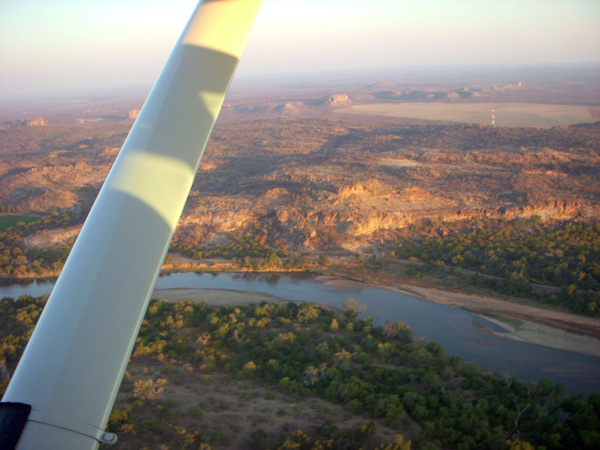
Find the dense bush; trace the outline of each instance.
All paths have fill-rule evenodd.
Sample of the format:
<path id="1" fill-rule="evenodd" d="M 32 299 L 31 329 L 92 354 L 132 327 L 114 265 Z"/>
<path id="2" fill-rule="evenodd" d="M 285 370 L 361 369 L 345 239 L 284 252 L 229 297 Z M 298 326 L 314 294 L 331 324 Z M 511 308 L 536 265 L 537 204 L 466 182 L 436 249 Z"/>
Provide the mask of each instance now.
<path id="1" fill-rule="evenodd" d="M 454 273 L 455 269 L 475 271 L 476 275 L 468 279 L 474 284 L 485 286 L 509 295 L 533 297 L 549 304 L 560 305 L 580 314 L 600 315 L 600 224 L 587 225 L 573 224 L 558 226 L 542 226 L 535 220 L 501 224 L 498 228 L 476 230 L 469 233 L 421 240 L 397 245 L 394 252 L 400 258 L 412 258 L 425 264 L 418 270 L 427 271 L 444 271 Z M 535 284 L 539 284 L 561 288 L 541 293 Z"/>
<path id="2" fill-rule="evenodd" d="M 536 448 L 556 449 L 560 448 L 589 449 L 597 448 L 600 426 L 600 394 L 593 393 L 588 401 L 565 395 L 562 387 L 543 380 L 531 385 L 485 372 L 472 365 L 445 354 L 438 344 L 411 338 L 409 327 L 400 323 L 374 329 L 370 318 L 359 319 L 352 313 L 341 314 L 312 304 L 260 305 L 212 308 L 203 303 L 153 301 L 142 325 L 132 359 L 154 359 L 164 364 L 164 377 L 180 366 L 189 372 L 209 373 L 222 370 L 237 380 L 256 379 L 271 384 L 282 393 L 299 398 L 316 396 L 343 406 L 351 412 L 394 428 L 400 436 L 383 448 L 447 448 L 480 449 Z M 213 430 L 186 432 L 169 423 L 137 423 L 134 414 L 137 403 L 152 406 L 158 421 L 170 409 L 163 392 L 166 378 L 137 380 L 131 388 L 133 411 L 120 409 L 113 414 L 111 424 L 123 433 L 159 433 L 163 439 L 176 439 L 191 448 L 207 448 L 211 445 L 224 445 L 228 438 Z M 22 297 L 16 301 L 9 299 L 0 300 L 1 333 L 0 362 L 12 372 L 45 300 Z M 282 441 L 257 431 L 247 438 L 249 449 L 268 441 L 271 448 L 343 448 L 350 441 L 362 442 L 356 432 L 368 437 L 370 429 L 339 430 L 332 423 L 327 423 L 313 433 L 294 432 Z M 201 409 L 189 408 L 181 415 L 201 420 Z M 403 434 L 409 436 L 412 444 L 401 440 Z"/>

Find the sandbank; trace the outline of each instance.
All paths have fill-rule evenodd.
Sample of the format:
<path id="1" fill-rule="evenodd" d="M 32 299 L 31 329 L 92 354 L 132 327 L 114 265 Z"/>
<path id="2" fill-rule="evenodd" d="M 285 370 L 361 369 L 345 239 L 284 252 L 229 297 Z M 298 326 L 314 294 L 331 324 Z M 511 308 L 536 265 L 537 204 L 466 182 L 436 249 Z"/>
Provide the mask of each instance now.
<path id="1" fill-rule="evenodd" d="M 371 288 L 387 289 L 413 296 L 421 299 L 464 309 L 479 315 L 503 328 L 507 333 L 498 333 L 487 327 L 478 331 L 483 335 L 493 334 L 499 337 L 537 344 L 551 348 L 579 353 L 600 358 L 600 320 L 592 318 L 507 301 L 479 295 L 445 291 L 417 286 L 397 286 L 373 285 L 356 281 L 327 276 L 317 276 L 315 280 L 339 289 L 352 290 Z M 152 298 L 170 301 L 192 300 L 196 302 L 203 300 L 211 306 L 232 306 L 257 304 L 263 301 L 275 303 L 286 303 L 290 302 L 271 295 L 247 291 L 211 289 L 174 288 L 176 289 L 155 289 Z"/>
<path id="2" fill-rule="evenodd" d="M 353 289 L 378 288 L 391 290 L 433 302 L 457 307 L 477 314 L 503 328 L 508 333 L 498 333 L 487 327 L 479 331 L 482 335 L 491 334 L 501 337 L 535 344 L 551 348 L 579 353 L 600 358 L 600 319 L 592 318 L 503 300 L 480 295 L 446 291 L 418 286 L 397 286 L 375 285 L 328 276 L 317 276 L 316 280 L 339 289 Z"/>
<path id="3" fill-rule="evenodd" d="M 152 296 L 153 299 L 161 299 L 174 302 L 192 299 L 195 303 L 204 300 L 209 306 L 230 306 L 232 307 L 241 305 L 258 304 L 264 301 L 271 303 L 285 304 L 290 300 L 284 300 L 277 297 L 265 294 L 249 291 L 214 289 L 176 288 L 170 289 L 155 289 Z"/>

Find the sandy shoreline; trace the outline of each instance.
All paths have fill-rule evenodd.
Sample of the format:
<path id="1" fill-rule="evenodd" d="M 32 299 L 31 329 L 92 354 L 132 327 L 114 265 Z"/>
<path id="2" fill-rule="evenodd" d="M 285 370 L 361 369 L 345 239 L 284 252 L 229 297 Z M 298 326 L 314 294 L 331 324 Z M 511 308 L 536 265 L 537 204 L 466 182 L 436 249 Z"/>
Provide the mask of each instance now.
<path id="1" fill-rule="evenodd" d="M 501 337 L 540 345 L 551 348 L 579 353 L 600 358 L 600 339 L 595 336 L 600 336 L 600 323 L 599 319 L 550 310 L 529 305 L 525 305 L 488 297 L 477 295 L 445 291 L 417 286 L 403 287 L 379 285 L 372 285 L 360 282 L 332 277 L 320 276 L 316 280 L 333 287 L 344 289 L 360 289 L 376 287 L 395 291 L 437 303 L 453 306 L 473 312 L 503 328 L 508 333 L 498 333 L 490 329 L 480 330 L 481 334 L 491 334 Z M 585 331 L 586 334 L 572 333 L 568 329 Z M 508 316 L 509 321 L 501 319 Z"/>
<path id="2" fill-rule="evenodd" d="M 317 276 L 315 280 L 336 288 L 350 290 L 372 288 L 388 289 L 430 301 L 453 306 L 473 312 L 496 324 L 508 332 L 499 334 L 486 326 L 479 330 L 482 335 L 493 334 L 500 337 L 531 343 L 557 349 L 580 353 L 600 358 L 600 339 L 593 334 L 600 335 L 600 320 L 594 318 L 579 316 L 477 295 L 451 292 L 416 286 L 405 287 L 378 285 L 372 285 L 355 281 L 326 276 Z M 257 304 L 263 301 L 277 303 L 287 303 L 288 301 L 270 295 L 248 291 L 209 289 L 174 288 L 176 289 L 156 289 L 151 298 L 178 301 L 191 299 L 197 302 L 204 300 L 211 306 L 231 306 Z M 585 330 L 588 335 L 570 332 L 569 330 Z"/>
<path id="3" fill-rule="evenodd" d="M 169 289 L 155 289 L 151 298 L 156 299 L 161 299 L 174 302 L 191 299 L 196 302 L 204 301 L 211 306 L 231 306 L 248 305 L 253 303 L 258 304 L 263 301 L 271 303 L 288 303 L 288 300 L 284 300 L 274 296 L 250 291 L 215 289 L 177 288 Z"/>

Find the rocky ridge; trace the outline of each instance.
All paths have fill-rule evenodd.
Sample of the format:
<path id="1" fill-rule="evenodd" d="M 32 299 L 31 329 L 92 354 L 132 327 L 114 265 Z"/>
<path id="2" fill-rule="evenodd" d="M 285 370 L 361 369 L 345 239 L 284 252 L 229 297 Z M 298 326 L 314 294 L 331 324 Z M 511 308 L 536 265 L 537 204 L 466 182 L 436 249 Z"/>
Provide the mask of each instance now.
<path id="1" fill-rule="evenodd" d="M 300 250 L 342 249 L 354 250 L 418 233 L 435 235 L 450 227 L 461 227 L 483 220 L 520 220 L 537 216 L 543 221 L 597 221 L 600 217 L 600 193 L 595 180 L 600 170 L 600 128 L 593 125 L 549 129 L 493 129 L 479 126 L 355 125 L 332 119 L 288 119 L 279 117 L 216 126 L 184 211 L 176 236 L 181 241 L 212 243 L 227 241 L 230 235 L 254 234 L 266 235 L 268 244 Z M 92 202 L 122 144 L 125 134 L 107 130 L 94 135 L 75 124 L 72 139 L 46 136 L 57 132 L 55 127 L 22 127 L 3 130 L 7 151 L 0 168 L 0 203 L 15 212 L 34 213 L 64 209 L 86 210 Z M 71 238 L 77 232 L 70 230 L 65 235 L 39 235 L 28 244 L 35 247 L 54 246 Z M 336 94 L 319 98 L 323 108 L 350 100 L 348 95 Z M 306 107 L 290 100 L 284 108 Z"/>

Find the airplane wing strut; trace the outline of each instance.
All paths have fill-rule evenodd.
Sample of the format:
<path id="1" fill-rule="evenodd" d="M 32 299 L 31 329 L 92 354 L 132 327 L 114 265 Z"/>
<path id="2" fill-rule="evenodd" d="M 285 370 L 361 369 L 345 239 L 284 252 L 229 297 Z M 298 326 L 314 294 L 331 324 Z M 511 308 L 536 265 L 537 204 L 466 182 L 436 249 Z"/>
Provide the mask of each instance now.
<path id="1" fill-rule="evenodd" d="M 199 3 L 145 103 L 93 206 L 3 397 L 1 410 L 10 410 L 12 405 L 29 405 L 31 410 L 16 446 L 19 450 L 96 449 L 100 442 L 113 443 L 117 437 L 104 431 L 162 263 L 193 182 L 197 168 L 262 0 L 204 0 Z"/>

